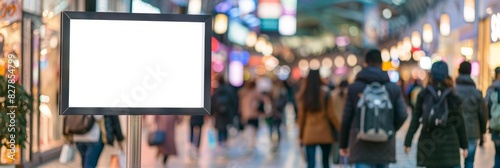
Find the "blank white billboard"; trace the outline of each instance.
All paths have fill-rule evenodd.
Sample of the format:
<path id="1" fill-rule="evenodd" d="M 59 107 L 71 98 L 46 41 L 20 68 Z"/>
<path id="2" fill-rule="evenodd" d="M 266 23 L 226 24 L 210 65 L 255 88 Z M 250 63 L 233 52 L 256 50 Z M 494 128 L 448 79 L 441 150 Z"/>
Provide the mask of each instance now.
<path id="1" fill-rule="evenodd" d="M 131 14 L 72 12 L 64 12 L 67 19 L 63 18 L 62 34 L 63 38 L 61 74 L 62 104 L 61 114 L 92 114 L 96 113 L 115 114 L 196 114 L 209 112 L 210 64 L 210 51 L 211 33 L 209 16 L 138 14 Z"/>

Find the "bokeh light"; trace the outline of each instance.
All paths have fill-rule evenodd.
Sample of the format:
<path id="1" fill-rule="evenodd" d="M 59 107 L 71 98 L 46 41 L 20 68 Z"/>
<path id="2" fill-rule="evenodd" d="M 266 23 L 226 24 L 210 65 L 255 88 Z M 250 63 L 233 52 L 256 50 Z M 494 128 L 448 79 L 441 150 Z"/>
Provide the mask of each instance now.
<path id="1" fill-rule="evenodd" d="M 389 62 L 391 58 L 391 56 L 388 50 L 387 49 L 383 49 L 381 52 L 382 60 L 384 62 Z"/>
<path id="2" fill-rule="evenodd" d="M 239 61 L 231 61 L 229 65 L 229 80 L 230 84 L 236 87 L 240 87 L 243 83 L 244 68 L 243 64 Z"/>
<path id="3" fill-rule="evenodd" d="M 277 75 L 280 80 L 284 80 L 288 79 L 289 76 L 291 71 L 290 67 L 286 65 L 284 65 L 280 67 L 278 71 Z"/>
<path id="4" fill-rule="evenodd" d="M 415 51 L 413 54 L 413 60 L 418 61 L 422 58 L 425 57 L 425 52 L 420 50 L 419 51 Z"/>
<path id="5" fill-rule="evenodd" d="M 303 59 L 298 62 L 298 66 L 300 70 L 308 70 L 309 68 L 309 64 L 307 60 L 305 59 Z"/>
<path id="6" fill-rule="evenodd" d="M 432 61 L 430 57 L 422 57 L 419 62 L 420 69 L 421 68 L 427 70 L 431 69 L 432 65 Z"/>
<path id="7" fill-rule="evenodd" d="M 257 33 L 253 31 L 251 31 L 247 36 L 246 41 L 246 45 L 249 47 L 254 47 L 257 41 Z"/>
<path id="8" fill-rule="evenodd" d="M 319 69 L 321 65 L 319 60 L 317 59 L 313 59 L 309 62 L 309 66 L 311 70 L 317 70 Z"/>
<path id="9" fill-rule="evenodd" d="M 475 61 L 476 62 L 472 62 L 471 73 L 472 76 L 479 76 L 480 70 L 479 63 Z"/>
<path id="10" fill-rule="evenodd" d="M 276 57 L 272 56 L 265 56 L 264 55 L 263 60 L 265 67 L 268 71 L 272 71 L 275 67 L 279 65 L 279 61 Z"/>
<path id="11" fill-rule="evenodd" d="M 325 68 L 331 68 L 333 65 L 333 63 L 331 59 L 332 58 L 326 57 L 322 60 L 321 66 Z"/>
<path id="12" fill-rule="evenodd" d="M 334 63 L 337 68 L 339 68 L 345 66 L 345 60 L 343 56 L 336 56 L 334 60 Z"/>
<path id="13" fill-rule="evenodd" d="M 348 55 L 347 60 L 347 64 L 352 67 L 356 65 L 358 61 L 357 57 L 353 54 L 349 54 L 351 55 Z"/>
<path id="14" fill-rule="evenodd" d="M 399 58 L 399 54 L 396 46 L 392 46 L 390 50 L 390 56 L 392 60 L 395 60 Z"/>
<path id="15" fill-rule="evenodd" d="M 399 72 L 393 69 L 392 69 L 387 72 L 391 82 L 396 83 L 399 81 L 400 75 L 399 77 Z"/>

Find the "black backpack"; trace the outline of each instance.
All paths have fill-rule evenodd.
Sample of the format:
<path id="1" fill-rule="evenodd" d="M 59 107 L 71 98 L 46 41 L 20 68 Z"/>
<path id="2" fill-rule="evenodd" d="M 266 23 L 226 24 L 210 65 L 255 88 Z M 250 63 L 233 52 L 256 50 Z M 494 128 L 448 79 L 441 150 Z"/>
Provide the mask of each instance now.
<path id="1" fill-rule="evenodd" d="M 422 105 L 422 123 L 428 132 L 433 130 L 433 129 L 446 126 L 446 124 L 448 117 L 449 110 L 447 96 L 454 91 L 452 89 L 448 88 L 442 91 L 441 90 L 437 90 L 432 86 L 428 86 L 424 92 L 423 100 Z"/>
<path id="2" fill-rule="evenodd" d="M 216 112 L 222 114 L 226 114 L 230 113 L 232 105 L 232 102 L 230 94 L 226 89 L 227 88 L 221 88 L 219 91 L 219 92 L 215 98 L 215 108 Z"/>

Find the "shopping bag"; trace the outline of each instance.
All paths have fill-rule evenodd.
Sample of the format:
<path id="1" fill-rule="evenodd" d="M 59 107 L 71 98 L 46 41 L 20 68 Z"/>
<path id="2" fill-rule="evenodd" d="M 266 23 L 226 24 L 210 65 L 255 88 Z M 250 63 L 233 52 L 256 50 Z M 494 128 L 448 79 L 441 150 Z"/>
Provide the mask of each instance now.
<path id="1" fill-rule="evenodd" d="M 116 154 L 111 155 L 110 164 L 110 168 L 126 168 L 126 157 L 123 151 L 119 150 Z"/>
<path id="2" fill-rule="evenodd" d="M 333 143 L 332 147 L 331 154 L 333 158 L 333 163 L 336 165 L 340 164 L 340 152 L 339 143 Z"/>
<path id="3" fill-rule="evenodd" d="M 213 149 L 217 146 L 217 142 L 214 128 L 209 128 L 207 132 L 208 133 L 207 137 L 208 135 L 208 142 L 209 148 Z"/>
<path id="4" fill-rule="evenodd" d="M 75 151 L 74 147 L 70 144 L 64 144 L 62 147 L 61 153 L 60 155 L 59 162 L 65 164 L 73 161 L 74 159 Z"/>
<path id="5" fill-rule="evenodd" d="M 307 162 L 307 158 L 305 146 L 301 145 L 300 146 L 300 153 L 301 157 L 303 160 L 303 161 Z"/>

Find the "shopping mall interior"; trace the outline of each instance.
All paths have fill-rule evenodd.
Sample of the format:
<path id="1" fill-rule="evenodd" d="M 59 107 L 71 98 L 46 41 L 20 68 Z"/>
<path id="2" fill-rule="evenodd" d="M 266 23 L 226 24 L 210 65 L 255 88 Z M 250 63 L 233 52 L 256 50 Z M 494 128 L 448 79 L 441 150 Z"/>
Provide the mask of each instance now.
<path id="1" fill-rule="evenodd" d="M 0 75 L 5 76 L 9 54 L 15 55 L 16 80 L 30 99 L 29 108 L 23 109 L 22 128 L 27 136 L 22 146 L 17 146 L 18 159 L 10 160 L 5 156 L 7 146 L 2 146 L 0 167 L 12 165 L 30 168 L 81 167 L 78 153 L 74 162 L 60 163 L 61 150 L 67 141 L 63 133 L 63 116 L 59 115 L 60 81 L 61 12 L 69 11 L 207 15 L 212 15 L 212 91 L 219 86 L 218 79 L 223 76 L 231 87 L 239 90 L 247 81 L 259 79 L 256 86 L 265 89 L 273 86 L 266 79 L 298 83 L 307 76 L 311 69 L 318 70 L 326 85 L 336 85 L 343 80 L 354 81 L 358 72 L 363 69 L 364 56 L 368 49 L 379 49 L 383 60 L 382 69 L 388 73 L 390 80 L 405 89 L 417 81 L 426 81 L 433 62 L 444 61 L 448 64 L 449 74 L 452 78 L 457 78 L 459 65 L 464 60 L 472 63 L 471 76 L 479 90 L 485 95 L 494 78 L 496 68 L 500 65 L 500 0 L 494 0 L 0 0 Z M 246 142 L 245 133 L 235 128 L 229 128 L 228 149 L 220 149 L 213 141 L 214 124 L 210 117 L 205 118 L 205 123 L 201 129 L 201 155 L 195 159 L 190 158 L 190 132 L 189 116 L 182 116 L 182 122 L 175 128 L 177 155 L 170 158 L 167 165 L 171 167 L 226 167 L 230 168 L 257 167 L 306 167 L 303 151 L 297 139 L 297 129 L 293 108 L 286 108 L 286 121 L 278 127 L 283 135 L 277 152 L 273 152 L 272 135 L 266 126 L 257 129 L 257 151 L 251 154 L 243 147 Z M 161 159 L 156 158 L 157 149 L 147 145 L 147 132 L 154 129 L 154 116 L 143 116 L 142 167 L 161 167 Z M 408 156 L 403 153 L 402 145 L 406 129 L 402 129 L 397 135 L 397 161 L 390 167 L 416 167 L 415 148 Z M 476 153 L 476 167 L 493 167 L 494 147 L 490 140 Z M 110 167 L 116 148 L 105 146 L 97 167 Z M 127 133 L 127 116 L 120 116 L 122 132 Z M 7 135 L 2 127 L 0 137 L 7 139 Z M 6 124 L 0 118 L 0 124 Z M 318 155 L 317 163 L 321 163 Z"/>

